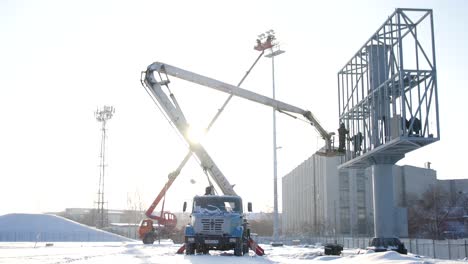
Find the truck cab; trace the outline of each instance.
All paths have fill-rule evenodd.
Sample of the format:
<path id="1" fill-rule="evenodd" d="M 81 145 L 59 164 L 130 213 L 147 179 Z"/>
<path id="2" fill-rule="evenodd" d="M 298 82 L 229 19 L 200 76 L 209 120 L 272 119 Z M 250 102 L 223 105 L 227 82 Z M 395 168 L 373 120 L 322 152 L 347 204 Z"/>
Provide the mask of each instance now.
<path id="1" fill-rule="evenodd" d="M 185 246 L 186 254 L 190 255 L 196 252 L 206 254 L 211 250 L 227 250 L 234 249 L 235 256 L 241 256 L 248 252 L 248 242 L 249 232 L 243 209 L 241 197 L 233 195 L 205 195 L 201 196 L 195 196 L 193 200 L 192 210 L 190 223 L 185 227 Z"/>

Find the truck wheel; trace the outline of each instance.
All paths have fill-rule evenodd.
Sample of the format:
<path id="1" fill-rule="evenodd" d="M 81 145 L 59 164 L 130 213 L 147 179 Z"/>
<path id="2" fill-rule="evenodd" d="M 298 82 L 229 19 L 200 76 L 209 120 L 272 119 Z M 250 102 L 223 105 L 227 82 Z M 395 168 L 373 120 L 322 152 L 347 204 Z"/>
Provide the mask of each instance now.
<path id="1" fill-rule="evenodd" d="M 207 246 L 200 246 L 197 250 L 196 248 L 196 252 L 199 254 L 209 254 L 209 250 Z"/>
<path id="2" fill-rule="evenodd" d="M 150 232 L 150 233 L 145 234 L 144 238 L 143 239 L 143 243 L 146 244 L 153 244 L 155 240 L 153 235 L 154 234 Z"/>
<path id="3" fill-rule="evenodd" d="M 195 245 L 192 243 L 186 243 L 185 245 L 185 249 L 186 255 L 193 255 L 195 252 Z"/>
<path id="4" fill-rule="evenodd" d="M 234 255 L 237 256 L 243 256 L 243 243 L 240 239 L 236 244 L 234 250 Z"/>

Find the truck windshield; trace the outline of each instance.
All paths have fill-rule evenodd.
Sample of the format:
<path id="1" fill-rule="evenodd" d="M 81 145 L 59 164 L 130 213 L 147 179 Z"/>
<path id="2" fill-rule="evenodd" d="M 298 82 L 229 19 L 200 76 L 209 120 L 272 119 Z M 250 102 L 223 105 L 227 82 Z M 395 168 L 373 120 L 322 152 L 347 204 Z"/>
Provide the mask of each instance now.
<path id="1" fill-rule="evenodd" d="M 208 196 L 204 196 L 202 197 L 196 197 L 194 201 L 194 205 L 193 210 L 195 212 L 199 212 L 203 209 L 211 211 L 231 212 L 235 212 L 242 213 L 242 207 L 241 200 L 235 197 L 230 197 Z"/>

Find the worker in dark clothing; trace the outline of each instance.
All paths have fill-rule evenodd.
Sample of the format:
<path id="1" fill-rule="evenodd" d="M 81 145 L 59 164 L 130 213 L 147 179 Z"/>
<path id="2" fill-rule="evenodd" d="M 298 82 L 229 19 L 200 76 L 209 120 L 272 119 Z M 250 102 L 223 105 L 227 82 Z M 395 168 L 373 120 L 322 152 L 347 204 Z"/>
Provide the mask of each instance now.
<path id="1" fill-rule="evenodd" d="M 213 189 L 214 191 L 213 186 L 209 185 L 211 186 L 206 187 L 205 190 L 205 195 L 212 195 L 214 194 Z"/>
<path id="2" fill-rule="evenodd" d="M 415 136 L 419 136 L 419 134 L 421 130 L 421 122 L 417 117 L 413 117 L 409 120 L 406 120 L 406 127 L 408 130 L 408 135 L 411 136 L 412 136 L 414 132 Z M 412 127 L 411 128 L 411 123 L 413 123 Z"/>
<path id="3" fill-rule="evenodd" d="M 413 130 L 416 135 L 419 136 L 421 129 L 421 121 L 416 117 L 414 120 L 413 126 Z"/>
<path id="4" fill-rule="evenodd" d="M 354 152 L 355 154 L 362 150 L 362 143 L 363 137 L 361 132 L 358 132 L 357 134 L 352 137 L 352 139 L 354 147 Z"/>
<path id="5" fill-rule="evenodd" d="M 344 152 L 345 150 L 346 135 L 349 134 L 349 130 L 346 129 L 344 123 L 341 123 L 339 129 L 338 128 L 339 138 L 339 145 L 338 152 Z"/>

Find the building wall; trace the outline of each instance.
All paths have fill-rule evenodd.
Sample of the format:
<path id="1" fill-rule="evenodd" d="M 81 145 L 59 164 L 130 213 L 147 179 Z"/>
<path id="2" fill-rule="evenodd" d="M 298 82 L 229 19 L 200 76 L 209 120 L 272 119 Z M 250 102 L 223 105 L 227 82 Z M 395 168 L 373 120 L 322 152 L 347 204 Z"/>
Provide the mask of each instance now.
<path id="1" fill-rule="evenodd" d="M 468 191 L 468 180 L 462 179 L 458 179 L 460 180 L 439 180 L 438 182 L 438 186 L 451 194 L 451 198 L 452 202 L 453 202 L 459 198 L 460 194 L 465 193 L 465 195 Z"/>
<path id="2" fill-rule="evenodd" d="M 394 196 L 396 199 L 395 203 L 399 206 L 406 207 L 411 200 L 416 199 L 422 195 L 426 191 L 437 182 L 436 171 L 431 169 L 405 165 L 403 166 L 396 166 L 394 178 L 395 193 Z"/>
<path id="3" fill-rule="evenodd" d="M 144 212 L 140 211 L 128 210 L 107 210 L 107 216 L 109 224 L 116 223 L 137 223 L 146 217 L 144 216 Z M 96 209 L 92 208 L 66 208 L 63 213 L 59 213 L 57 214 L 62 215 L 70 219 L 81 223 L 94 224 L 94 222 L 90 223 L 87 223 L 87 221 L 95 220 L 96 215 Z"/>
<path id="4" fill-rule="evenodd" d="M 288 174 L 282 178 L 283 222 L 283 230 L 287 230 L 292 233 L 298 233 L 300 229 L 304 227 L 307 229 L 312 228 L 315 226 L 317 212 L 317 195 L 318 183 L 315 176 L 316 174 L 314 170 L 315 166 L 316 158 L 312 156 Z"/>
<path id="5" fill-rule="evenodd" d="M 290 234 L 309 234 L 324 235 L 347 234 L 370 234 L 372 223 L 372 201 L 369 195 L 371 186 L 370 178 L 365 174 L 364 170 L 355 170 L 349 169 L 338 172 L 337 167 L 342 161 L 342 156 L 329 157 L 315 154 L 282 178 L 283 220 L 283 233 Z"/>
<path id="6" fill-rule="evenodd" d="M 358 169 L 339 170 L 339 199 L 337 204 L 339 223 L 337 230 L 337 234 L 356 235 L 370 235 L 373 230 L 372 197 L 372 185 L 371 178 L 366 174 L 365 170 Z"/>
<path id="7" fill-rule="evenodd" d="M 284 234 L 295 235 L 305 234 L 318 235 L 332 235 L 373 236 L 373 210 L 372 177 L 370 169 L 349 169 L 337 171 L 337 167 L 341 161 L 341 156 L 327 157 L 315 154 L 282 178 L 283 219 L 282 228 Z M 468 180 L 437 180 L 436 171 L 432 169 L 412 166 L 395 166 L 393 171 L 394 185 L 395 220 L 398 224 L 395 232 L 401 237 L 407 237 L 408 232 L 407 221 L 407 206 L 413 199 L 417 199 L 432 186 L 438 185 L 454 194 L 468 190 Z"/>

